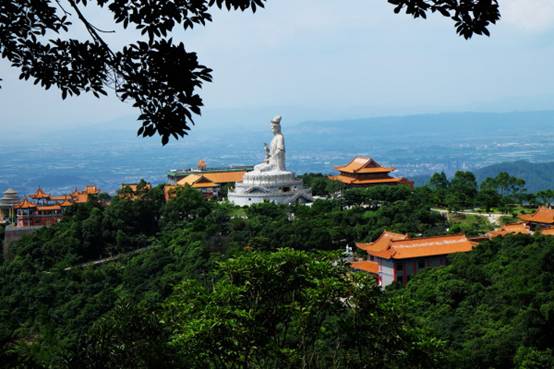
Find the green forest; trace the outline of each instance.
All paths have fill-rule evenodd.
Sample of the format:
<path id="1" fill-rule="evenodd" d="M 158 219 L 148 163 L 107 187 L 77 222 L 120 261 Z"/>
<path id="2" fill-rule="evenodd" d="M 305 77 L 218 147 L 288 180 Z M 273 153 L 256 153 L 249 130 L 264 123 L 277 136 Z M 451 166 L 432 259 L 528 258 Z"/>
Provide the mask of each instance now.
<path id="1" fill-rule="evenodd" d="M 304 182 L 319 198 L 311 206 L 264 203 L 244 209 L 206 198 L 190 187 L 180 188 L 175 199 L 165 204 L 162 187 L 140 188 L 136 196 L 102 196 L 86 204 L 74 206 L 62 222 L 24 237 L 11 248 L 9 257 L 0 262 L 0 368 L 487 368 L 547 369 L 554 366 L 553 341 L 554 239 L 543 236 L 510 236 L 483 242 L 472 252 L 453 256 L 447 266 L 428 269 L 416 275 L 405 288 L 378 288 L 369 273 L 353 272 L 343 258 L 344 249 L 358 241 L 374 241 L 384 229 L 418 236 L 464 232 L 476 236 L 494 228 L 485 218 L 464 216 L 446 218 L 432 209 L 502 211 L 511 216 L 551 201 L 552 193 L 527 194 L 524 181 L 505 173 L 478 183 L 471 172 L 458 172 L 451 180 L 439 172 L 425 186 L 412 189 L 403 186 L 344 189 L 320 174 L 303 175 Z"/>

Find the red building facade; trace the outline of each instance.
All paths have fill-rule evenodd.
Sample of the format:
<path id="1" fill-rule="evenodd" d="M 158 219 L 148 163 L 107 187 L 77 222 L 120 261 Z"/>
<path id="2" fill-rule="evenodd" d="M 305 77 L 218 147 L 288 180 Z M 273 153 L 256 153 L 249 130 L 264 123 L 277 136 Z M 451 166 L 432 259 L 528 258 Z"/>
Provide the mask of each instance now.
<path id="1" fill-rule="evenodd" d="M 75 204 L 88 202 L 91 195 L 96 195 L 100 192 L 96 186 L 86 186 L 84 190 L 80 191 L 77 190 L 70 194 L 58 196 L 52 196 L 39 187 L 36 192 L 24 198 L 23 201 L 15 206 L 16 212 L 16 226 L 21 228 L 24 227 L 32 227 L 53 225 L 62 219 L 67 209 Z"/>

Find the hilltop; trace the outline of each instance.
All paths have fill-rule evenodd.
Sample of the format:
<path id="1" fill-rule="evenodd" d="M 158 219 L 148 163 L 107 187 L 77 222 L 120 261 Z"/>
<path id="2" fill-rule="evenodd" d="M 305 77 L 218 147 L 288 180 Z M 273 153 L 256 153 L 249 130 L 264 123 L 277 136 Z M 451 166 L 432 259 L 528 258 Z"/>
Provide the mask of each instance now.
<path id="1" fill-rule="evenodd" d="M 525 179 L 527 191 L 531 193 L 554 188 L 554 162 L 533 163 L 527 160 L 519 160 L 511 162 L 504 162 L 490 165 L 476 169 L 473 172 L 479 182 L 489 177 L 494 177 L 502 172 L 506 172 L 515 177 Z M 426 184 L 430 180 L 431 175 L 423 175 L 414 177 L 416 185 L 421 186 Z"/>
<path id="2" fill-rule="evenodd" d="M 502 172 L 507 172 L 516 177 L 524 179 L 526 182 L 526 187 L 529 192 L 536 192 L 542 190 L 554 188 L 554 162 L 534 163 L 524 160 L 521 160 L 513 162 L 506 162 L 492 165 L 475 170 L 475 174 L 478 180 L 482 180 L 488 177 L 493 177 Z"/>

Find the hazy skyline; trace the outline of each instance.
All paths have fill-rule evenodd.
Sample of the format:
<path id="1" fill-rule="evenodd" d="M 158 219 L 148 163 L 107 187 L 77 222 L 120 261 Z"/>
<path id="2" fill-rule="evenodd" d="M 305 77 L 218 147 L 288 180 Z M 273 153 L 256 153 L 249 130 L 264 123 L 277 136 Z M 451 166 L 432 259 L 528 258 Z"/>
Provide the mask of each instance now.
<path id="1" fill-rule="evenodd" d="M 498 25 L 491 27 L 491 37 L 477 37 L 467 41 L 456 35 L 451 22 L 433 14 L 428 20 L 415 20 L 405 15 L 394 15 L 392 6 L 383 0 L 369 2 L 360 0 L 350 1 L 348 9 L 338 0 L 269 1 L 266 8 L 256 13 L 215 12 L 214 22 L 189 32 L 177 31 L 174 39 L 184 42 L 188 50 L 196 51 L 202 63 L 214 69 L 214 82 L 206 85 L 200 93 L 204 99 L 207 111 L 226 111 L 237 120 L 241 112 L 268 110 L 268 119 L 275 113 L 273 109 L 297 111 L 296 119 L 354 118 L 363 116 L 458 111 L 498 111 L 554 109 L 554 74 L 550 72 L 554 55 L 554 2 L 547 0 L 499 0 L 503 17 Z M 2 61 L 0 65 L 0 78 L 4 79 L 0 93 L 1 123 L 15 131 L 24 132 L 37 126 L 52 129 L 84 125 L 139 115 L 131 107 L 120 102 L 113 96 L 98 100 L 90 96 L 61 100 L 59 92 L 54 90 L 46 92 L 28 82 L 17 80 L 18 71 Z M 88 13 L 92 22 L 104 28 L 113 28 L 106 12 L 89 7 Z M 111 44 L 120 45 L 133 40 L 134 32 L 123 32 L 110 37 Z"/>

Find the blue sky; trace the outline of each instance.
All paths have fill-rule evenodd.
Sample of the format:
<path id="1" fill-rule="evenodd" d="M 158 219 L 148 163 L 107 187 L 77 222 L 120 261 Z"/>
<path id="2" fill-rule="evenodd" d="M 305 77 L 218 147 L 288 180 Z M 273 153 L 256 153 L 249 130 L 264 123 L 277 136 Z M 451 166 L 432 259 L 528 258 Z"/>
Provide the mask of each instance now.
<path id="1" fill-rule="evenodd" d="M 382 115 L 459 111 L 504 111 L 554 109 L 554 0 L 499 0 L 504 19 L 492 29 L 492 37 L 466 40 L 456 36 L 451 23 L 435 15 L 426 21 L 413 19 L 405 15 L 395 15 L 386 0 L 270 0 L 266 8 L 255 14 L 216 12 L 213 23 L 190 32 L 176 32 L 174 38 L 183 41 L 190 50 L 197 51 L 202 62 L 214 69 L 214 83 L 207 85 L 201 93 L 207 106 L 207 115 L 223 121 L 227 115 L 235 120 L 256 116 L 266 111 L 268 119 L 277 113 L 288 114 L 297 120 L 347 118 Z M 22 132 L 32 129 L 46 130 L 76 127 L 128 117 L 136 114 L 130 106 L 121 103 L 113 96 L 98 100 L 92 97 L 71 98 L 63 102 L 56 91 L 45 92 L 26 82 L 17 80 L 18 72 L 0 61 L 0 76 L 4 79 L 0 93 L 1 127 Z M 104 11 L 91 8 L 86 10 L 92 22 L 103 28 L 114 28 Z M 122 45 L 137 35 L 133 32 L 122 32 L 110 37 L 112 45 Z M 85 36 L 77 23 L 76 36 Z"/>

